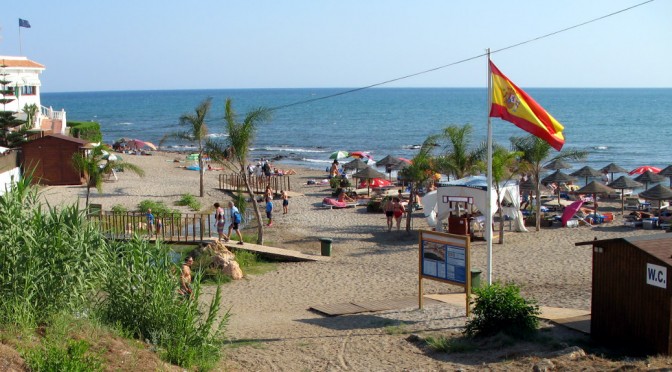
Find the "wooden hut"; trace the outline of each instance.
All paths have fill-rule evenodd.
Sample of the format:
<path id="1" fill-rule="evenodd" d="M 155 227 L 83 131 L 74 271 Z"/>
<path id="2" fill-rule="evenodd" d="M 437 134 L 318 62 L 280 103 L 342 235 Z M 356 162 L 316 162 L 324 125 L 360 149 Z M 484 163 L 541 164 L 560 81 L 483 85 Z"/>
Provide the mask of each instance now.
<path id="1" fill-rule="evenodd" d="M 658 234 L 652 235 L 581 242 L 576 245 L 593 245 L 593 255 L 591 322 L 591 337 L 603 343 L 649 354 L 663 354 L 672 355 L 672 283 L 668 286 L 669 276 L 672 272 L 672 234 Z"/>
<path id="2" fill-rule="evenodd" d="M 72 162 L 73 154 L 84 151 L 85 147 L 89 142 L 84 140 L 60 134 L 54 134 L 45 136 L 23 144 L 22 147 L 22 167 L 24 174 L 30 175 L 32 171 L 32 177 L 33 183 L 38 183 L 44 185 L 82 185 L 82 180 L 81 174 L 74 168 Z"/>

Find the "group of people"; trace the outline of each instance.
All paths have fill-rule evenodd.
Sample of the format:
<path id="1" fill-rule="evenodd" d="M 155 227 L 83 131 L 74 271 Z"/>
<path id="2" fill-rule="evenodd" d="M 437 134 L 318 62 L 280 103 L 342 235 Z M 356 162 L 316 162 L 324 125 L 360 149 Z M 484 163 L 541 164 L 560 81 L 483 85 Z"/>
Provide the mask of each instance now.
<path id="1" fill-rule="evenodd" d="M 219 203 L 214 203 L 216 227 L 219 239 L 219 241 L 224 240 L 226 243 L 230 240 L 232 232 L 236 231 L 239 241 L 237 244 L 242 245 L 244 244 L 242 234 L 239 226 L 242 221 L 242 217 L 238 209 L 231 200 L 227 203 L 230 211 L 231 222 L 228 229 L 228 233 L 224 235 L 224 229 L 226 224 L 225 213 L 224 209 L 220 205 Z"/>
<path id="2" fill-rule="evenodd" d="M 247 167 L 247 171 L 249 176 L 253 176 L 260 177 L 264 176 L 266 177 L 288 175 L 293 175 L 297 172 L 293 169 L 284 169 L 273 167 L 269 161 L 262 158 L 256 165 L 249 163 Z"/>
<path id="3" fill-rule="evenodd" d="M 392 230 L 393 222 L 396 221 L 396 225 L 398 232 L 400 229 L 401 222 L 403 214 L 407 211 L 401 203 L 400 197 L 393 197 L 390 199 L 388 198 L 383 205 L 383 209 L 385 213 L 387 221 L 388 232 Z"/>

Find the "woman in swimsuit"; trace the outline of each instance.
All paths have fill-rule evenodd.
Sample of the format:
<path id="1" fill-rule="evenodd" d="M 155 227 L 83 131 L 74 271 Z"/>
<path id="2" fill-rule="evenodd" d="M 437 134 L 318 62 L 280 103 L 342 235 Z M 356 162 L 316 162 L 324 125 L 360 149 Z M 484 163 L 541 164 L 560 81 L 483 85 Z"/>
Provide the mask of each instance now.
<path id="1" fill-rule="evenodd" d="M 393 215 L 396 221 L 397 230 L 399 231 L 400 229 L 400 225 L 403 214 L 405 212 L 405 208 L 404 207 L 401 203 L 399 198 L 395 197 L 393 200 Z"/>

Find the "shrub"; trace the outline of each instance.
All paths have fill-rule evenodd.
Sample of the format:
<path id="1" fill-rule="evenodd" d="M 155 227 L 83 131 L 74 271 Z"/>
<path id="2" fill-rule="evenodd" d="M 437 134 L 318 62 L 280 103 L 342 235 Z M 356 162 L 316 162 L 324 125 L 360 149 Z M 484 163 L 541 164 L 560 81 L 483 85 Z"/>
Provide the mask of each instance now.
<path id="1" fill-rule="evenodd" d="M 66 125 L 70 128 L 70 132 L 73 137 L 84 139 L 88 140 L 92 142 L 98 142 L 102 141 L 102 133 L 100 129 L 100 124 L 96 122 L 84 122 L 68 121 Z"/>
<path id="2" fill-rule="evenodd" d="M 176 202 L 176 205 L 181 206 L 186 206 L 191 207 L 189 208 L 194 211 L 198 211 L 202 208 L 201 202 L 197 200 L 195 196 L 191 194 L 186 194 L 182 196 L 180 200 Z"/>
<path id="3" fill-rule="evenodd" d="M 27 364 L 31 371 L 61 371 L 76 372 L 103 371 L 102 365 L 102 361 L 98 356 L 89 354 L 88 351 L 90 346 L 86 341 L 82 340 L 77 341 L 73 340 L 69 340 L 65 346 L 60 345 L 52 342 L 48 343 L 46 347 L 39 347 L 31 350 L 24 355 Z"/>
<path id="4" fill-rule="evenodd" d="M 111 206 L 111 211 L 115 214 L 124 214 L 128 212 L 128 209 L 122 205 L 118 204 Z"/>
<path id="5" fill-rule="evenodd" d="M 164 202 L 158 202 L 150 200 L 143 200 L 138 204 L 138 208 L 140 212 L 145 213 L 148 209 L 152 209 L 152 213 L 156 216 L 167 216 L 173 214 L 179 215 L 181 213 L 177 210 L 172 210 L 167 207 Z"/>
<path id="6" fill-rule="evenodd" d="M 540 312 L 538 305 L 532 300 L 527 300 L 521 296 L 519 287 L 512 283 L 505 284 L 493 283 L 492 285 L 474 289 L 474 292 L 477 296 L 474 302 L 475 306 L 473 310 L 474 318 L 468 321 L 464 333 L 469 336 L 490 336 L 502 332 L 516 338 L 527 338 L 535 332 L 538 326 L 538 316 Z"/>

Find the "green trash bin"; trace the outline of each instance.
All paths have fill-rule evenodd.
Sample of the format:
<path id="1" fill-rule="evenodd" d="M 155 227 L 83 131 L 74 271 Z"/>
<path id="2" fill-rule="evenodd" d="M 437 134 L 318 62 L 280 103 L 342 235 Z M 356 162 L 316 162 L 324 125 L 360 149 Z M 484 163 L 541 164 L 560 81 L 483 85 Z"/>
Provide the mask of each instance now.
<path id="1" fill-rule="evenodd" d="M 321 255 L 324 256 L 331 256 L 332 244 L 332 239 L 328 238 L 320 238 L 321 246 Z"/>
<path id="2" fill-rule="evenodd" d="M 480 283 L 481 281 L 480 276 L 482 272 L 482 270 L 478 269 L 471 269 L 471 289 L 480 288 Z"/>

